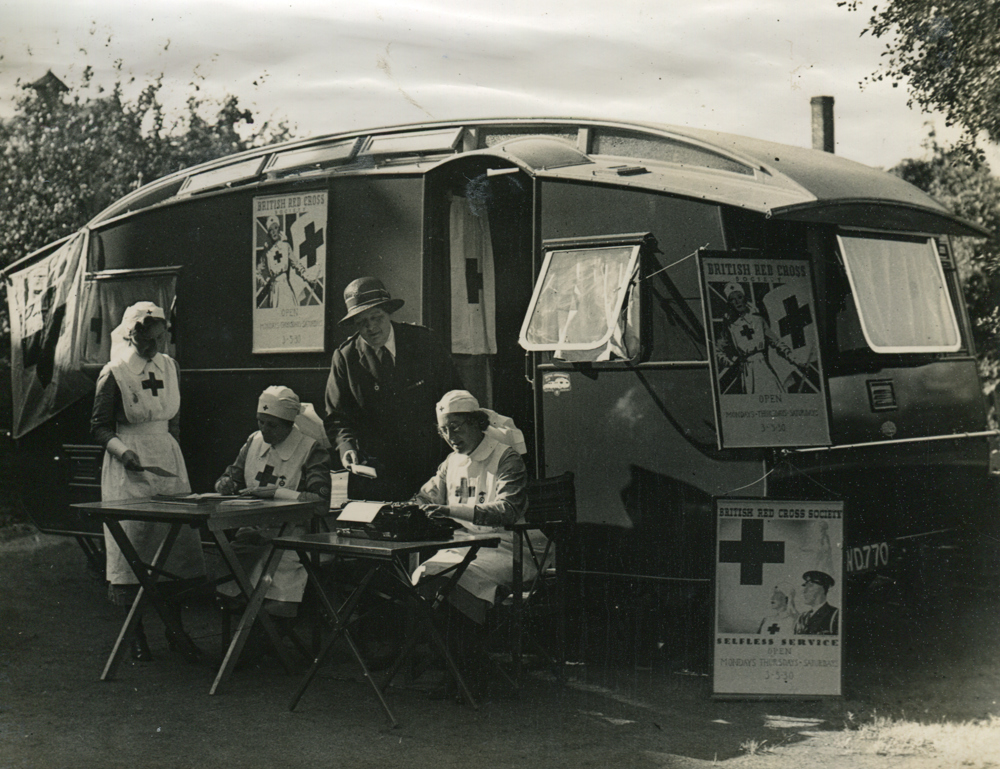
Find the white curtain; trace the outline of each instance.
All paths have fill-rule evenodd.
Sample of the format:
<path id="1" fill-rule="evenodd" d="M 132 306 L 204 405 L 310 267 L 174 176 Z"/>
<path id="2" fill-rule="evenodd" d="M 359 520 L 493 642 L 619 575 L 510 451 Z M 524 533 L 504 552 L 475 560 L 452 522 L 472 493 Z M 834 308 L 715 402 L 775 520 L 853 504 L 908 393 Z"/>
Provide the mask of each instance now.
<path id="1" fill-rule="evenodd" d="M 489 223 L 485 210 L 477 214 L 473 212 L 466 198 L 453 195 L 450 210 L 451 313 L 452 353 L 468 355 L 492 355 L 497 353 L 495 319 L 495 274 Z"/>
<path id="2" fill-rule="evenodd" d="M 873 348 L 880 352 L 948 351 L 956 349 L 960 341 L 958 328 L 936 251 L 930 243 L 898 240 L 842 236 L 843 254 L 848 268 L 855 299 L 864 329 Z"/>
<path id="3" fill-rule="evenodd" d="M 102 365 L 110 359 L 110 332 L 120 324 L 125 308 L 139 301 L 151 301 L 165 310 L 169 320 L 173 306 L 176 288 L 176 273 L 145 274 L 138 272 L 124 271 L 120 273 L 100 273 L 88 276 L 83 287 L 80 318 L 81 327 L 78 334 L 79 356 L 81 364 Z M 174 358 L 173 335 L 169 334 L 169 346 L 164 351 Z"/>

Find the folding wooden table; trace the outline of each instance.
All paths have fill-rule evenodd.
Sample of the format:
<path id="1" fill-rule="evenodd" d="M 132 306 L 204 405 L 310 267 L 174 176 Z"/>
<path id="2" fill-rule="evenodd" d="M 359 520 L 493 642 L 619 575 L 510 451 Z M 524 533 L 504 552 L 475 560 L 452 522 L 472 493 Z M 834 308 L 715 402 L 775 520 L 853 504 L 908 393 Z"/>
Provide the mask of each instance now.
<path id="1" fill-rule="evenodd" d="M 253 592 L 253 588 L 225 532 L 247 526 L 270 526 L 309 521 L 318 510 L 317 503 L 285 500 L 229 501 L 216 501 L 194 504 L 146 499 L 111 502 L 90 502 L 71 505 L 107 526 L 140 584 L 140 588 L 101 675 L 100 680 L 111 680 L 121 661 L 147 601 L 151 603 L 164 623 L 167 634 L 175 638 L 184 631 L 174 616 L 167 610 L 163 596 L 157 585 L 159 576 L 171 577 L 163 568 L 182 527 L 186 525 L 203 528 L 218 547 L 229 570 L 244 596 L 249 600 Z M 143 562 L 121 526 L 122 520 L 133 520 L 166 523 L 171 526 L 150 564 Z M 287 671 L 292 671 L 292 664 L 267 613 L 261 617 L 263 626 Z"/>
<path id="2" fill-rule="evenodd" d="M 291 700 L 289 709 L 293 710 L 336 641 L 343 637 L 374 691 L 392 726 L 399 724 L 383 695 L 420 637 L 410 632 L 400 654 L 380 684 L 374 680 L 348 628 L 349 619 L 378 574 L 386 575 L 396 585 L 403 601 L 400 610 L 412 609 L 417 620 L 441 654 L 462 695 L 472 708 L 477 706 L 450 653 L 444 640 L 433 621 L 435 615 L 481 547 L 497 547 L 501 538 L 496 535 L 470 535 L 459 532 L 446 541 L 398 541 L 351 538 L 329 533 L 277 538 L 272 541 L 263 575 L 242 618 L 212 689 L 213 693 L 228 676 L 239 657 L 249 631 L 260 612 L 269 579 L 276 569 L 282 552 L 295 551 L 306 568 L 324 609 L 331 620 L 334 632 L 325 642 Z M 323 554 L 355 559 L 366 564 L 366 572 L 339 609 L 325 591 L 318 561 Z M 462 561 L 426 581 L 434 588 L 427 594 L 412 584 L 410 555 L 429 556 L 442 549 L 466 549 L 466 555 Z"/>

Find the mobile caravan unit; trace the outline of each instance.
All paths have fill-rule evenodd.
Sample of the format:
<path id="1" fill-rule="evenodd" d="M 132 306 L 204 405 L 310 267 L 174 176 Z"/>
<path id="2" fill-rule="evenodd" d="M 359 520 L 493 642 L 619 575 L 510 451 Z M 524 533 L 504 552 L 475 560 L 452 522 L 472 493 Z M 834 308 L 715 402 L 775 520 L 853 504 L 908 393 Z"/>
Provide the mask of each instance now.
<path id="1" fill-rule="evenodd" d="M 7 268 L 15 337 L 15 434 L 26 507 L 43 529 L 81 535 L 94 530 L 68 512 L 67 503 L 98 495 L 101 454 L 88 435 L 89 391 L 108 354 L 108 334 L 130 302 L 150 298 L 172 307 L 172 344 L 183 373 L 182 445 L 194 491 L 207 491 L 253 428 L 253 405 L 263 387 L 284 383 L 321 409 L 331 353 L 342 340 L 343 288 L 360 275 L 377 275 L 405 305 L 393 318 L 427 325 L 448 340 L 468 388 L 524 429 L 537 476 L 575 472 L 578 527 L 567 553 L 578 644 L 594 646 L 594 627 L 614 625 L 635 640 L 630 653 L 648 657 L 669 636 L 678 655 L 693 655 L 707 644 L 715 541 L 715 500 L 733 498 L 844 501 L 846 538 L 837 543 L 851 587 L 937 579 L 944 552 L 970 532 L 996 532 L 997 435 L 989 427 L 950 238 L 986 234 L 896 177 L 826 153 L 703 130 L 602 120 L 511 119 L 427 123 L 344 133 L 263 148 L 186 170 L 144 186 L 101 213 L 81 232 Z M 62 295 L 45 281 L 59 263 Z"/>

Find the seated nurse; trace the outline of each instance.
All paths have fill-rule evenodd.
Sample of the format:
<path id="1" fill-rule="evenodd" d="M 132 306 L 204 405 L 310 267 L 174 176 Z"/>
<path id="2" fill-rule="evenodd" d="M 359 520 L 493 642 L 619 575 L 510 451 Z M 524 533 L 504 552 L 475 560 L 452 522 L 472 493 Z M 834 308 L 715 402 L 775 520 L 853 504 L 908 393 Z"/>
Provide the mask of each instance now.
<path id="1" fill-rule="evenodd" d="M 215 491 L 224 494 L 240 494 L 265 499 L 284 499 L 316 502 L 319 513 L 326 513 L 330 496 L 330 456 L 322 423 L 310 404 L 302 404 L 297 394 L 288 387 L 272 386 L 263 391 L 257 403 L 257 422 L 259 430 L 250 435 L 235 460 L 215 483 Z M 307 580 L 307 575 L 296 554 L 285 552 L 266 596 L 264 609 L 278 617 L 295 617 Z M 267 541 L 279 535 L 279 526 L 269 527 L 248 527 L 238 531 L 234 544 L 240 557 L 254 562 L 250 574 L 251 583 L 256 584 L 261 574 Z M 239 588 L 231 582 L 219 586 L 218 592 L 234 597 L 239 595 Z M 299 524 L 281 531 L 286 535 L 309 533 L 308 524 Z"/>
<path id="2" fill-rule="evenodd" d="M 521 455 L 526 452 L 523 436 L 510 419 L 480 407 L 475 397 L 466 390 L 448 392 L 437 404 L 436 411 L 439 431 L 453 451 L 412 500 L 431 516 L 450 517 L 474 534 L 497 534 L 501 541 L 497 548 L 482 548 L 466 570 L 448 598 L 457 612 L 449 620 L 449 640 L 455 650 L 456 662 L 473 691 L 481 696 L 488 680 L 488 662 L 485 655 L 485 630 L 486 610 L 496 602 L 498 587 L 510 588 L 513 580 L 513 534 L 503 528 L 522 518 L 527 506 L 526 469 Z M 414 582 L 445 570 L 465 557 L 466 549 L 442 550 L 418 567 L 414 575 Z M 535 577 L 534 565 L 525 558 L 523 579 Z M 544 547 L 545 537 L 536 531 L 533 544 Z"/>
<path id="3" fill-rule="evenodd" d="M 526 469 L 521 455 L 526 452 L 523 436 L 510 419 L 480 407 L 475 397 L 467 391 L 457 390 L 448 393 L 436 404 L 436 411 L 439 431 L 453 451 L 439 467 L 437 473 L 424 484 L 413 500 L 430 515 L 453 518 L 473 534 L 498 534 L 501 539 L 499 548 L 482 548 L 453 591 L 453 602 L 464 613 L 478 623 L 484 622 L 486 609 L 495 602 L 498 586 L 510 587 L 512 583 L 513 534 L 503 528 L 522 518 L 527 506 Z M 433 574 L 464 558 L 465 550 L 445 550 L 422 564 L 419 576 Z M 534 578 L 533 564 L 525 563 L 523 578 Z"/>

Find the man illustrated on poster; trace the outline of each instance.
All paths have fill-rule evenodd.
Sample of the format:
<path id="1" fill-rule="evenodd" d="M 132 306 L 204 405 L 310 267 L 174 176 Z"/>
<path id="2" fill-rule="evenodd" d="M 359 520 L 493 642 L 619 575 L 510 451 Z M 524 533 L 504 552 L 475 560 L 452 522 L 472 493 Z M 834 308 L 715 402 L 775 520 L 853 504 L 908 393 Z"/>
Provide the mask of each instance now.
<path id="1" fill-rule="evenodd" d="M 767 321 L 747 299 L 744 290 L 739 284 L 733 282 L 726 284 L 723 292 L 727 303 L 724 317 L 724 330 L 716 342 L 718 360 L 724 376 L 734 366 L 739 373 L 743 394 L 782 394 L 787 390 L 770 362 L 768 350 L 773 349 L 796 369 L 800 370 L 799 364 L 794 360 L 790 349 L 772 329 Z M 730 394 L 734 389 L 721 388 Z"/>
<path id="2" fill-rule="evenodd" d="M 808 609 L 799 615 L 795 625 L 795 635 L 839 635 L 839 609 L 827 603 L 827 594 L 835 583 L 833 577 L 823 571 L 808 571 L 803 574 L 802 598 Z"/>

